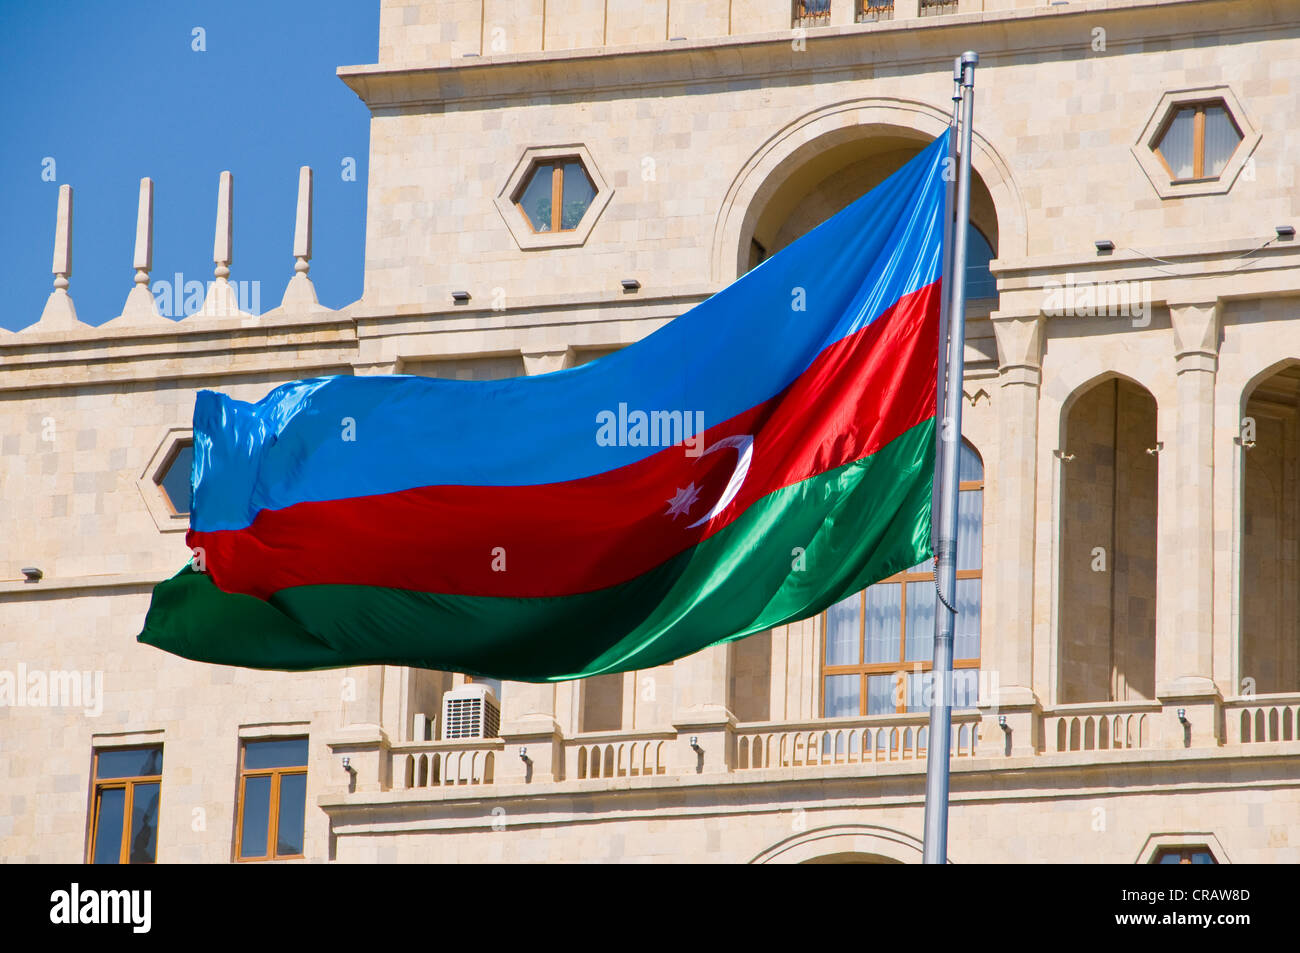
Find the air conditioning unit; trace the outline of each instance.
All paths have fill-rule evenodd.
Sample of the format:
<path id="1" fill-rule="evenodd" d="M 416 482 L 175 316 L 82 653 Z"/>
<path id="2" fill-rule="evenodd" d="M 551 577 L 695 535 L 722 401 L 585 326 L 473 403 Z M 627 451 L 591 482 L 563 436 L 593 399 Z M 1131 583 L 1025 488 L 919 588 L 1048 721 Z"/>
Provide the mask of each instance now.
<path id="1" fill-rule="evenodd" d="M 498 737 L 500 723 L 500 706 L 490 687 L 484 684 L 471 683 L 445 694 L 443 700 L 441 739 L 448 740 Z"/>

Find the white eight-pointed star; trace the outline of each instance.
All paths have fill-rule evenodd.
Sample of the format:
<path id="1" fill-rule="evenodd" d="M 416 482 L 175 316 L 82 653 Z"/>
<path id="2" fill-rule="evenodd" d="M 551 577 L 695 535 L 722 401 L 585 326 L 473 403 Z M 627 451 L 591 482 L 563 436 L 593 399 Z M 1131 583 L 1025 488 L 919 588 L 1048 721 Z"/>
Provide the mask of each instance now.
<path id="1" fill-rule="evenodd" d="M 680 515 L 688 514 L 690 508 L 699 496 L 699 489 L 692 481 L 686 488 L 678 488 L 675 496 L 667 501 L 669 505 L 666 515 L 672 515 L 674 520 Z"/>

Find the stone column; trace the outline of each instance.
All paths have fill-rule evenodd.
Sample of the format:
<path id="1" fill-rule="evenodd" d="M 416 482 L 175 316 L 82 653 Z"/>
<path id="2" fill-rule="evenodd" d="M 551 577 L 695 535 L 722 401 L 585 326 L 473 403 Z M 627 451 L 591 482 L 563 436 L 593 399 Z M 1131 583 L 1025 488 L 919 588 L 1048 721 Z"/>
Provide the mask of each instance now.
<path id="1" fill-rule="evenodd" d="M 1018 755 L 1031 755 L 1038 749 L 1042 707 L 1033 689 L 1033 635 L 1038 413 L 1041 379 L 1042 332 L 1045 320 L 1041 314 L 991 314 L 999 355 L 999 382 L 994 406 L 999 429 L 992 483 L 986 485 L 985 514 L 987 566 L 982 623 L 981 668 L 985 682 L 981 700 L 984 722 L 981 732 L 984 749 Z M 999 716 L 1006 718 L 1006 730 L 999 721 Z"/>
<path id="2" fill-rule="evenodd" d="M 673 667 L 674 709 L 673 725 L 678 735 L 671 761 L 675 773 L 686 775 L 730 771 L 733 757 L 735 718 L 727 707 L 731 665 L 731 643 L 709 647 L 675 662 Z M 689 744 L 692 738 L 696 739 L 698 751 Z"/>
<path id="3" fill-rule="evenodd" d="M 1214 404 L 1221 308 L 1217 300 L 1169 303 L 1174 336 L 1177 398 L 1175 444 L 1165 456 L 1174 466 L 1175 499 L 1160 501 L 1161 540 L 1167 544 L 1160 556 L 1168 562 L 1157 570 L 1173 580 L 1163 609 L 1169 616 L 1158 627 L 1156 651 L 1156 693 L 1166 709 L 1156 743 L 1173 747 L 1217 743 L 1220 696 L 1213 680 L 1214 518 L 1213 479 Z M 1183 708 L 1188 724 L 1178 723 L 1175 710 Z"/>
<path id="4" fill-rule="evenodd" d="M 339 672 L 339 696 L 341 703 L 340 727 L 325 740 L 333 755 L 334 767 L 326 787 L 330 790 L 372 792 L 389 790 L 391 786 L 390 736 L 384 729 L 385 670 L 390 667 L 374 665 L 350 667 Z M 350 770 L 342 768 L 342 758 L 348 758 Z"/>
<path id="5" fill-rule="evenodd" d="M 502 721 L 500 736 L 506 745 L 496 769 L 496 776 L 500 783 L 527 783 L 563 779 L 563 734 L 556 717 L 556 683 L 510 682 L 502 683 Z M 526 749 L 526 761 L 519 749 Z"/>

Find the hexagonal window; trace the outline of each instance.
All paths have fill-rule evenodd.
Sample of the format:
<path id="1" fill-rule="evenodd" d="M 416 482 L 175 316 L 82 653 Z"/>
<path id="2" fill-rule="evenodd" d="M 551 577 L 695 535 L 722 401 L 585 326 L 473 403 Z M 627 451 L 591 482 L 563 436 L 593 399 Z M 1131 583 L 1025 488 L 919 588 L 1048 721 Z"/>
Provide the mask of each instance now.
<path id="1" fill-rule="evenodd" d="M 1166 91 L 1160 97 L 1132 148 L 1132 153 L 1157 194 L 1164 198 L 1227 194 L 1246 168 L 1261 140 L 1261 134 L 1242 103 L 1227 84 Z"/>
<path id="2" fill-rule="evenodd" d="M 579 157 L 569 156 L 534 163 L 513 200 L 534 232 L 558 232 L 576 230 L 595 198 L 597 189 Z"/>
<path id="3" fill-rule="evenodd" d="M 190 512 L 192 491 L 191 484 L 191 475 L 193 459 L 193 445 L 191 440 L 176 445 L 170 459 L 160 471 L 157 482 L 167 503 L 176 515 L 186 515 Z"/>
<path id="4" fill-rule="evenodd" d="M 1182 105 L 1172 112 L 1156 138 L 1153 149 L 1175 182 L 1215 179 L 1222 174 L 1244 137 L 1222 99 Z"/>

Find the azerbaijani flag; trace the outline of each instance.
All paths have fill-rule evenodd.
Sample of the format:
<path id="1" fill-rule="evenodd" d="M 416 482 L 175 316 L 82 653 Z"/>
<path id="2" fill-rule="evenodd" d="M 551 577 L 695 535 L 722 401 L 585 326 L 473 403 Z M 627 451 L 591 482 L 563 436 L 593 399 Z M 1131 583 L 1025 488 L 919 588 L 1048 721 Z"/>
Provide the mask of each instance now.
<path id="1" fill-rule="evenodd" d="M 199 553 L 191 564 L 155 589 L 140 641 L 191 659 L 257 668 L 294 670 L 386 663 L 529 681 L 558 680 L 653 666 L 814 613 L 929 556 L 946 133 L 875 189 L 720 292 L 639 342 L 586 365 L 538 376 L 491 381 L 464 381 L 402 376 L 335 376 L 285 384 L 254 405 L 205 390 L 196 399 L 190 545 Z"/>

